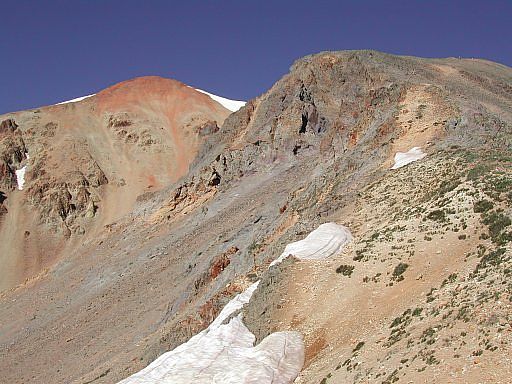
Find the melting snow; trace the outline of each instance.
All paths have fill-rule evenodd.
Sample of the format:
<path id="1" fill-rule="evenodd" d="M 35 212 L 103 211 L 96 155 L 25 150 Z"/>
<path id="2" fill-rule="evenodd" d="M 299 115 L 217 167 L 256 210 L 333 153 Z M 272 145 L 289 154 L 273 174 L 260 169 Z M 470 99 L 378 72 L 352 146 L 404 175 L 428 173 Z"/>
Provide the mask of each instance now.
<path id="1" fill-rule="evenodd" d="M 346 243 L 352 240 L 352 236 L 347 227 L 333 223 L 326 223 L 321 225 L 304 239 L 287 245 L 280 257 L 272 262 L 271 266 L 279 263 L 291 254 L 302 260 L 307 259 L 321 259 L 329 257 L 339 252 Z"/>
<path id="2" fill-rule="evenodd" d="M 302 337 L 298 332 L 289 331 L 272 333 L 254 347 L 255 337 L 243 323 L 242 314 L 233 315 L 249 302 L 260 281 L 258 281 L 230 301 L 208 328 L 194 336 L 187 342 L 162 355 L 144 369 L 122 381 L 118 384 L 187 384 L 191 383 L 244 384 L 289 384 L 296 378 L 302 368 L 304 360 L 304 345 Z M 301 259 L 318 259 L 328 257 L 340 251 L 345 243 L 353 238 L 346 227 L 331 222 L 321 225 L 303 240 L 288 245 L 283 253 L 273 264 L 280 262 L 291 253 Z"/>
<path id="3" fill-rule="evenodd" d="M 244 325 L 240 314 L 223 324 L 231 315 L 249 301 L 259 282 L 256 282 L 228 303 L 215 320 L 207 329 L 192 337 L 189 341 L 162 355 L 144 369 L 122 381 L 118 384 L 162 384 L 217 383 L 221 384 L 262 383 L 277 383 L 285 384 L 293 381 L 302 367 L 304 358 L 304 348 L 302 338 L 297 332 L 277 332 L 266 337 L 261 343 L 254 347 L 255 337 Z"/>
<path id="4" fill-rule="evenodd" d="M 87 98 L 94 96 L 96 94 L 90 94 L 92 95 L 88 95 L 81 97 L 80 97 L 66 101 L 61 102 L 54 105 L 59 105 L 63 104 L 70 103 L 78 102 Z"/>
<path id="5" fill-rule="evenodd" d="M 20 169 L 15 171 L 15 172 L 17 179 L 18 190 L 23 190 L 23 187 L 25 183 L 25 176 L 27 165 L 25 165 Z M 26 155 L 27 161 L 29 158 L 29 156 L 27 152 Z"/>
<path id="6" fill-rule="evenodd" d="M 396 153 L 394 159 L 395 163 L 391 169 L 397 169 L 402 167 L 408 164 L 421 159 L 425 157 L 426 153 L 423 152 L 420 147 L 414 147 L 405 153 L 399 152 Z"/>
<path id="7" fill-rule="evenodd" d="M 245 105 L 247 103 L 244 101 L 232 100 L 215 95 L 207 92 L 200 89 L 195 89 L 198 91 L 207 95 L 215 101 L 219 103 L 227 109 L 233 112 L 237 111 Z"/>

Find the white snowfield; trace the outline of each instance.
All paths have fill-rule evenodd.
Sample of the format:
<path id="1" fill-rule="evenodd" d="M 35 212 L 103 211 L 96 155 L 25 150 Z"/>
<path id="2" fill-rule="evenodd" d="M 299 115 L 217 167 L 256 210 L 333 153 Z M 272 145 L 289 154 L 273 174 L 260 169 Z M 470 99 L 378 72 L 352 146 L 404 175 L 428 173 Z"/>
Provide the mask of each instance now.
<path id="1" fill-rule="evenodd" d="M 249 302 L 260 281 L 258 281 L 230 301 L 223 309 L 209 327 L 173 350 L 162 355 L 144 369 L 122 381 L 118 384 L 188 384 L 192 383 L 205 384 L 290 384 L 298 375 L 304 363 L 304 343 L 300 333 L 291 331 L 272 333 L 254 347 L 255 337 L 243 323 L 241 313 L 232 317 L 245 304 Z M 332 223 L 327 223 L 320 226 L 303 240 L 288 245 L 282 256 L 272 264 L 278 263 L 291 253 L 302 259 L 318 259 L 332 256 L 341 250 L 344 244 L 353 238 L 346 227 Z"/>
<path id="2" fill-rule="evenodd" d="M 54 105 L 59 105 L 63 104 L 70 103 L 78 102 L 90 97 L 94 96 L 96 94 L 90 94 L 92 95 L 88 95 L 84 96 L 69 100 L 65 101 L 56 104 Z"/>
<path id="3" fill-rule="evenodd" d="M 402 152 L 396 152 L 394 159 L 395 163 L 391 169 L 397 169 L 416 161 L 424 158 L 427 154 L 422 151 L 420 147 L 412 147 L 409 151 L 404 153 Z"/>
<path id="4" fill-rule="evenodd" d="M 280 257 L 272 262 L 271 266 L 279 263 L 291 254 L 301 260 L 314 259 L 323 259 L 331 256 L 339 252 L 346 243 L 352 240 L 352 236 L 349 230 L 344 226 L 333 223 L 326 223 L 321 225 L 304 239 L 287 245 Z"/>
<path id="5" fill-rule="evenodd" d="M 237 111 L 245 105 L 246 103 L 245 101 L 233 100 L 232 100 L 212 94 L 200 89 L 196 89 L 196 90 L 209 96 L 210 98 L 219 103 L 227 109 L 233 112 Z"/>
<path id="6" fill-rule="evenodd" d="M 20 169 L 15 171 L 16 176 L 17 180 L 18 189 L 22 191 L 25 183 L 25 175 L 27 167 L 27 164 Z M 29 157 L 28 153 L 26 153 L 26 156 L 28 162 Z"/>
<path id="7" fill-rule="evenodd" d="M 119 383 L 121 384 L 188 384 L 193 383 L 244 384 L 262 384 L 267 383 L 284 384 L 291 383 L 301 370 L 304 359 L 304 347 L 301 335 L 296 332 L 277 332 L 268 336 L 258 345 L 254 346 L 255 336 L 244 326 L 240 314 L 223 324 L 233 313 L 242 308 L 244 304 L 248 302 L 258 285 L 259 280 L 229 302 L 209 327 L 173 350 L 162 355 L 147 367 Z"/>

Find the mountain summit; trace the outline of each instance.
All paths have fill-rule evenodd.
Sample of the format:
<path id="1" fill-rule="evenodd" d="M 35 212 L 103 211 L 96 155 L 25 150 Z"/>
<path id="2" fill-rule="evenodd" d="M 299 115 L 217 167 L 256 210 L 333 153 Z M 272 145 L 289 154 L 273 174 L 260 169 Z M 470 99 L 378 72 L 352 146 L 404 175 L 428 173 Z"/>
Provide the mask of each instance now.
<path id="1" fill-rule="evenodd" d="M 0 287 L 4 289 L 36 275 L 72 249 L 86 237 L 104 231 L 104 226 L 133 211 L 137 197 L 147 192 L 163 188 L 186 174 L 204 138 L 217 129 L 231 112 L 216 100 L 177 81 L 155 77 L 144 77 L 123 82 L 91 96 L 33 110 L 9 114 L 1 118 L 4 127 L 0 143 L 2 178 L 0 186 L 3 196 L 4 217 L 0 233 L 2 264 Z M 24 185 L 16 176 L 17 169 L 24 169 Z"/>

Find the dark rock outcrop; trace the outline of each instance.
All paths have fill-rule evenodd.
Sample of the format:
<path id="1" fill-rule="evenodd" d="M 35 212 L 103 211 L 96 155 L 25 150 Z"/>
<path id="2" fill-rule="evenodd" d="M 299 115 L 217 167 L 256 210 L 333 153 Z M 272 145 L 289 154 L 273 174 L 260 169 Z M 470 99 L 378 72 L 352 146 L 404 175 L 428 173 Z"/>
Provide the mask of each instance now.
<path id="1" fill-rule="evenodd" d="M 15 172 L 19 167 L 21 162 L 26 159 L 27 149 L 21 132 L 17 128 L 19 127 L 13 119 L 7 119 L 0 123 L 0 188 L 10 192 L 16 188 L 17 184 Z"/>

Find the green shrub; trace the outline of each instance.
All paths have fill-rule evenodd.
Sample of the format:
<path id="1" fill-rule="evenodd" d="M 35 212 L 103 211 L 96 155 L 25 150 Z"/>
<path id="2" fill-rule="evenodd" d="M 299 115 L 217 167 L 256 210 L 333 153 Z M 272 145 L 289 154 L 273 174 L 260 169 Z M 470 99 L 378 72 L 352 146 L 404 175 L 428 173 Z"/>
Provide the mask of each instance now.
<path id="1" fill-rule="evenodd" d="M 478 164 L 473 168 L 468 171 L 467 176 L 467 180 L 473 180 L 477 179 L 483 175 L 490 171 L 490 167 L 486 165 L 480 164 Z"/>
<path id="2" fill-rule="evenodd" d="M 366 343 L 362 341 L 358 343 L 355 347 L 352 352 L 355 352 L 361 349 L 365 344 Z"/>
<path id="3" fill-rule="evenodd" d="M 482 258 L 479 263 L 476 267 L 475 270 L 477 271 L 482 268 L 484 268 L 490 266 L 497 266 L 499 265 L 506 260 L 504 256 L 507 249 L 503 248 L 499 248 L 494 251 L 490 252 L 484 256 Z"/>
<path id="4" fill-rule="evenodd" d="M 426 216 L 431 220 L 439 222 L 443 222 L 446 221 L 446 216 L 444 211 L 442 210 L 433 210 L 435 211 L 432 211 Z"/>
<path id="5" fill-rule="evenodd" d="M 460 180 L 457 178 L 458 179 L 444 180 L 439 184 L 438 193 L 441 196 L 453 190 L 460 184 Z"/>
<path id="6" fill-rule="evenodd" d="M 483 220 L 484 224 L 488 225 L 489 229 L 489 233 L 494 242 L 498 237 L 504 229 L 512 224 L 512 220 L 501 212 L 494 211 L 484 215 Z"/>
<path id="7" fill-rule="evenodd" d="M 477 213 L 481 213 L 486 212 L 493 208 L 493 204 L 491 201 L 485 200 L 481 200 L 474 203 L 474 212 Z"/>
<path id="8" fill-rule="evenodd" d="M 343 264 L 345 265 L 341 265 L 336 269 L 336 273 L 340 273 L 344 276 L 348 276 L 350 277 L 355 267 L 350 265 L 347 265 Z"/>
<path id="9" fill-rule="evenodd" d="M 492 188 L 498 192 L 505 192 L 509 191 L 512 187 L 512 179 L 506 178 L 496 178 L 492 180 Z"/>
<path id="10" fill-rule="evenodd" d="M 394 280 L 399 281 L 403 280 L 403 274 L 407 269 L 409 265 L 405 263 L 400 262 L 394 269 L 392 275 Z"/>

